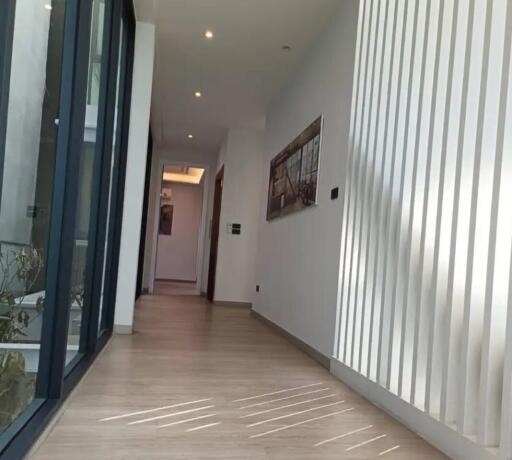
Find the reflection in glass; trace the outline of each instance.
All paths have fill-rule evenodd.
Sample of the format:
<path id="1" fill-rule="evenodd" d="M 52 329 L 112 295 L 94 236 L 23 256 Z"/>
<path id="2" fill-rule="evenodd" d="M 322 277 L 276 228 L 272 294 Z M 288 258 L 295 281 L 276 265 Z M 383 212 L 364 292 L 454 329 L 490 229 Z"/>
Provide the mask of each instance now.
<path id="1" fill-rule="evenodd" d="M 64 15 L 64 0 L 16 0 L 5 148 L 5 156 L 1 194 L 0 225 L 0 434 L 9 426 L 33 399 L 39 361 L 45 280 L 49 218 L 53 181 L 55 149 L 57 134 L 56 121 L 58 114 Z M 44 7 L 51 3 L 51 10 Z"/>
<path id="2" fill-rule="evenodd" d="M 93 170 L 96 148 L 96 135 L 101 74 L 101 54 L 103 46 L 103 24 L 105 0 L 95 0 L 93 4 L 91 30 L 88 82 L 88 91 L 85 122 L 84 139 L 80 162 L 78 200 L 76 212 L 75 242 L 72 265 L 70 303 L 70 324 L 67 344 L 68 358 L 67 363 L 78 354 L 82 320 L 82 312 L 84 297 L 85 273 L 89 238 L 90 208 L 92 189 Z"/>
<path id="3" fill-rule="evenodd" d="M 109 176 L 109 184 L 108 205 L 107 220 L 106 224 L 107 232 L 107 237 L 105 241 L 102 277 L 102 284 L 100 302 L 100 309 L 98 325 L 98 336 L 105 329 L 104 312 L 105 277 L 107 268 L 107 252 L 109 248 L 108 233 L 109 225 L 113 224 L 110 218 L 111 210 L 111 204 L 113 181 L 113 175 L 115 164 L 115 157 L 117 134 L 117 124 L 119 109 L 119 100 L 121 65 L 123 38 L 124 38 L 123 29 L 123 23 L 121 19 L 120 30 L 120 34 L 118 56 L 118 64 L 116 82 L 116 100 L 114 118 L 114 125 L 113 142 L 111 154 L 111 164 Z"/>

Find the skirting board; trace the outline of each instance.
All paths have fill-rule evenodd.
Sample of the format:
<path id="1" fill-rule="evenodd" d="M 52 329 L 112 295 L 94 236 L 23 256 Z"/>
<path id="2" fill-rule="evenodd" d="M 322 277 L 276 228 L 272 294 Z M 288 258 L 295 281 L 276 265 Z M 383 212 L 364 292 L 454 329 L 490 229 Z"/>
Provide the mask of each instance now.
<path id="1" fill-rule="evenodd" d="M 330 366 L 330 359 L 317 350 L 310 346 L 297 337 L 282 328 L 270 320 L 259 313 L 252 309 L 250 314 L 262 322 L 281 335 L 298 348 L 320 364 L 328 370 Z"/>
<path id="2" fill-rule="evenodd" d="M 492 451 L 486 449 L 474 443 L 469 439 L 447 426 L 436 420 L 429 415 L 395 395 L 379 385 L 356 372 L 333 357 L 331 363 L 331 373 L 376 406 L 380 408 L 438 449 L 454 460 L 496 460 L 497 458 Z"/>
<path id="3" fill-rule="evenodd" d="M 174 279 L 168 278 L 170 279 L 164 278 L 155 278 L 155 281 L 158 282 L 167 282 L 189 284 L 196 284 L 197 282 L 197 280 L 190 280 Z"/>
<path id="4" fill-rule="evenodd" d="M 133 327 L 130 325 L 114 325 L 114 326 L 113 330 L 114 334 L 125 335 L 131 335 L 133 332 Z"/>
<path id="5" fill-rule="evenodd" d="M 216 300 L 212 303 L 217 306 L 232 307 L 244 308 L 251 309 L 253 304 L 245 302 L 227 301 L 216 301 Z"/>

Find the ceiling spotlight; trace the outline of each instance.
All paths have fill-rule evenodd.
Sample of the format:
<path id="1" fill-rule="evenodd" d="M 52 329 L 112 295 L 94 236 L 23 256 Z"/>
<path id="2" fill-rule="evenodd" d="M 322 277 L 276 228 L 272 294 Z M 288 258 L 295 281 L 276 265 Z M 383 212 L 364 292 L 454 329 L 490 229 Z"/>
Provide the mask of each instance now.
<path id="1" fill-rule="evenodd" d="M 188 139 L 193 139 L 193 135 L 191 134 L 189 134 L 187 135 Z"/>
<path id="2" fill-rule="evenodd" d="M 196 91 L 194 94 L 196 98 L 198 98 L 202 97 L 202 93 L 200 91 Z"/>
<path id="3" fill-rule="evenodd" d="M 44 8 L 48 10 L 52 10 L 52 6 L 50 4 L 46 4 L 45 3 Z"/>
<path id="4" fill-rule="evenodd" d="M 213 37 L 213 32 L 210 30 L 206 30 L 205 33 L 205 37 L 208 39 L 212 39 Z"/>
<path id="5" fill-rule="evenodd" d="M 288 52 L 292 50 L 292 47 L 289 45 L 284 45 L 280 48 L 284 51 Z"/>

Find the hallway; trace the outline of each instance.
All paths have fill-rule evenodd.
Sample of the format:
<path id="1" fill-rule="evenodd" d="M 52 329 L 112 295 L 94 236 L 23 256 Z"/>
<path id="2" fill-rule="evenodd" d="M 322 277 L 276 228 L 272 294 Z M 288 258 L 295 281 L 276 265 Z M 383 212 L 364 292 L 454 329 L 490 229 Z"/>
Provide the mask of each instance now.
<path id="1" fill-rule="evenodd" d="M 298 460 L 387 458 L 392 459 L 442 459 L 446 458 L 415 435 L 358 396 L 311 359 L 252 316 L 248 310 L 208 305 L 202 298 L 191 296 L 143 296 L 136 309 L 135 332 L 132 336 L 115 335 L 71 396 L 49 430 L 36 445 L 29 458 L 33 460 L 129 460 L 175 459 Z"/>

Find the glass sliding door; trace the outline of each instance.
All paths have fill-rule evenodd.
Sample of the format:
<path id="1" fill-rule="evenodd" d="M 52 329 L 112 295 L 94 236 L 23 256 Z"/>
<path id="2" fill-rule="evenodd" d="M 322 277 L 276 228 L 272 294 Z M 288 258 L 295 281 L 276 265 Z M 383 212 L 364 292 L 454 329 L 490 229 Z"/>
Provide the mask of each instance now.
<path id="1" fill-rule="evenodd" d="M 65 2 L 56 0 L 17 0 L 15 4 L 12 40 L 12 52 L 9 75 L 5 136 L 0 150 L 3 154 L 0 219 L 0 433 L 10 426 L 34 398 L 39 359 L 45 292 L 45 279 L 49 223 L 58 119 Z"/>
<path id="2" fill-rule="evenodd" d="M 115 300 L 128 131 L 135 20 L 131 0 L 0 0 L 0 460 L 21 460 L 58 407 L 80 379 L 111 335 Z"/>
<path id="3" fill-rule="evenodd" d="M 108 195 L 108 207 L 107 228 L 102 265 L 102 282 L 100 302 L 100 320 L 98 326 L 98 335 L 101 336 L 104 332 L 112 329 L 115 298 L 115 291 L 117 287 L 117 272 L 121 224 L 123 208 L 124 180 L 130 107 L 131 78 L 134 35 L 134 22 L 131 4 L 127 1 L 123 1 L 120 8 L 119 39 L 115 94 L 115 116 L 112 141 L 112 151 Z"/>
<path id="4" fill-rule="evenodd" d="M 108 256 L 110 248 L 108 234 L 109 236 L 109 229 L 113 224 L 111 217 L 114 207 L 112 202 L 116 163 L 117 153 L 116 149 L 118 134 L 119 100 L 122 64 L 122 56 L 124 35 L 123 34 L 123 23 L 120 18 L 119 41 L 119 45 L 117 51 L 117 63 L 115 91 L 114 125 L 112 140 L 112 147 L 110 157 L 110 166 L 108 174 L 108 186 L 106 228 L 107 230 L 104 246 L 104 251 L 102 261 L 102 276 L 100 300 L 99 308 L 98 335 L 101 335 L 106 328 L 105 321 L 103 321 L 106 289 L 106 277 L 108 274 L 107 268 Z"/>
<path id="5" fill-rule="evenodd" d="M 98 115 L 100 110 L 100 88 L 102 72 L 106 71 L 102 66 L 102 57 L 104 36 L 105 0 L 94 0 L 92 4 L 91 35 L 88 71 L 87 94 L 84 134 L 79 167 L 79 191 L 76 209 L 75 232 L 75 242 L 73 253 L 71 280 L 71 288 L 69 304 L 70 312 L 70 322 L 68 332 L 66 364 L 68 365 L 77 355 L 79 351 L 81 331 L 85 330 L 82 326 L 85 292 L 85 285 L 88 249 L 92 235 L 90 234 L 91 199 L 93 192 L 93 174 L 95 161 L 98 161 L 97 156 L 100 151 L 97 147 Z"/>

